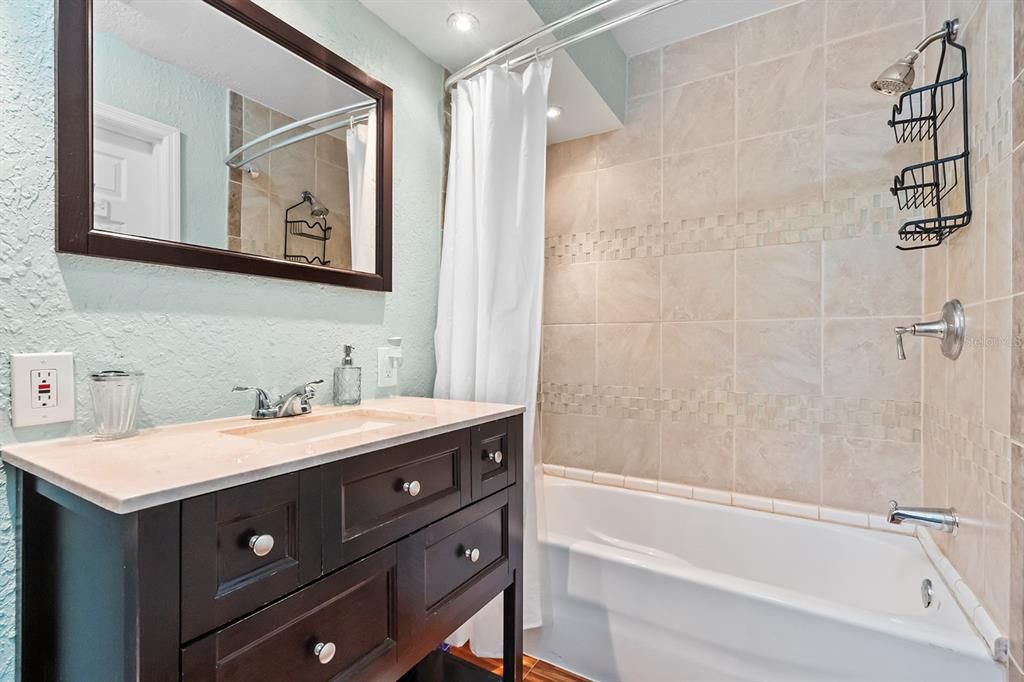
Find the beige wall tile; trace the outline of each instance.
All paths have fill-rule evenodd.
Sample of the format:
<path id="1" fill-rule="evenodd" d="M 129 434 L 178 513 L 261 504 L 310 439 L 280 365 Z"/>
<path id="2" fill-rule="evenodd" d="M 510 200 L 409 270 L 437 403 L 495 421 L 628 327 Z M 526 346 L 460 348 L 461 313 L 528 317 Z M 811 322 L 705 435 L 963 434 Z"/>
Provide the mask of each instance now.
<path id="1" fill-rule="evenodd" d="M 308 139 L 301 142 L 297 142 L 270 154 L 270 167 L 269 180 L 271 193 L 283 196 L 295 196 L 297 200 L 305 190 L 313 191 L 315 184 L 315 143 L 313 139 Z"/>
<path id="2" fill-rule="evenodd" d="M 975 471 L 964 457 L 956 457 L 951 460 L 949 483 L 949 504 L 957 510 L 959 521 L 958 535 L 950 539 L 948 557 L 970 587 L 977 588 L 976 597 L 983 588 L 985 572 L 984 567 L 983 541 L 984 525 L 982 488 Z"/>
<path id="3" fill-rule="evenodd" d="M 549 180 L 554 177 L 572 173 L 578 173 L 596 170 L 596 144 L 597 136 L 589 136 L 547 146 L 547 176 Z"/>
<path id="4" fill-rule="evenodd" d="M 984 422 L 987 427 L 1003 434 L 1008 434 L 1010 426 L 1010 390 L 1012 327 L 1012 304 L 1010 299 L 988 303 L 985 307 L 984 360 Z"/>
<path id="5" fill-rule="evenodd" d="M 823 440 L 822 493 L 822 505 L 859 510 L 877 514 L 884 514 L 890 500 L 895 499 L 905 505 L 921 504 L 921 444 L 853 438 L 842 438 L 826 436 Z"/>
<path id="6" fill-rule="evenodd" d="M 734 108 L 735 104 L 735 74 L 731 72 L 668 89 L 662 95 L 663 101 L 664 141 L 663 146 L 664 154 L 668 155 L 721 144 L 735 140 Z"/>
<path id="7" fill-rule="evenodd" d="M 596 351 L 596 330 L 594 325 L 557 325 L 543 327 L 542 336 L 542 381 L 548 383 L 593 385 L 595 381 Z"/>
<path id="8" fill-rule="evenodd" d="M 924 365 L 923 374 L 922 401 L 928 405 L 943 410 L 947 407 L 946 399 L 947 395 L 946 385 L 949 360 L 942 355 L 939 343 L 927 344 L 922 343 L 916 346 L 920 349 Z M 905 345 L 908 345 L 909 339 L 905 339 Z M 908 361 L 911 356 L 908 351 Z"/>
<path id="9" fill-rule="evenodd" d="M 893 26 L 883 14 L 878 15 L 891 27 L 827 45 L 825 50 L 826 116 L 830 120 L 875 111 L 890 111 L 894 100 L 876 93 L 868 86 L 881 71 L 919 42 L 922 36 L 920 22 L 912 22 Z M 833 2 L 828 4 L 830 11 L 847 3 Z M 898 3 L 909 4 L 903 0 L 893 0 Z"/>
<path id="10" fill-rule="evenodd" d="M 1008 629 L 1009 649 L 1011 657 L 1016 661 L 1024 661 L 1024 519 L 1013 513 L 1010 518 L 1010 574 L 1009 625 Z M 1011 665 L 1011 669 L 1017 666 Z"/>
<path id="11" fill-rule="evenodd" d="M 690 322 L 686 323 L 662 323 L 662 386 L 671 388 L 732 390 L 733 384 L 733 346 L 734 324 L 730 322 L 715 322 L 703 323 Z"/>
<path id="12" fill-rule="evenodd" d="M 558 464 L 589 469 L 594 469 L 596 462 L 596 437 L 599 418 L 587 415 L 559 414 L 544 412 L 541 417 L 542 443 L 542 458 L 545 463 Z"/>
<path id="13" fill-rule="evenodd" d="M 1024 511 L 1024 447 L 1016 443 L 1011 443 L 1011 473 L 1010 502 L 1011 510 L 1015 513 L 1019 515 Z"/>
<path id="14" fill-rule="evenodd" d="M 1003 297 L 1012 293 L 1012 204 L 1013 186 L 1011 177 L 1012 163 L 1007 159 L 996 167 L 987 177 L 987 195 L 985 203 L 985 297 L 990 300 L 994 298 Z M 977 229 L 976 225 L 964 229 Z"/>
<path id="15" fill-rule="evenodd" d="M 662 259 L 662 289 L 661 300 L 662 306 L 661 319 L 675 321 L 698 320 L 733 320 L 734 251 L 720 251 L 667 256 Z"/>
<path id="16" fill-rule="evenodd" d="M 947 240 L 948 288 L 949 296 L 957 298 L 965 305 L 982 302 L 985 298 L 985 245 L 986 207 L 984 185 L 984 181 L 976 181 L 972 192 L 973 214 L 971 223 L 957 232 Z"/>
<path id="17" fill-rule="evenodd" d="M 921 310 L 921 280 L 922 256 L 920 251 L 900 251 L 896 249 L 897 240 L 891 235 L 825 241 L 823 245 L 823 279 L 825 316 L 907 315 L 912 323 Z"/>
<path id="18" fill-rule="evenodd" d="M 648 478 L 657 478 L 660 467 L 660 422 L 629 419 L 603 418 L 597 423 L 597 454 L 595 470 L 604 472 Z"/>
<path id="19" fill-rule="evenodd" d="M 545 323 L 583 323 L 596 321 L 596 274 L 597 266 L 594 262 L 568 265 L 550 265 L 545 269 L 544 292 L 544 311 L 543 315 Z"/>
<path id="20" fill-rule="evenodd" d="M 1020 74 L 1024 68 L 1024 4 L 1018 0 L 1014 0 L 1013 3 L 1013 70 L 1014 75 Z M 1019 657 L 1018 662 L 1024 663 Z"/>
<path id="21" fill-rule="evenodd" d="M 597 229 L 597 173 L 584 173 L 552 177 L 548 182 L 545 200 L 545 231 L 548 235 L 590 232 Z"/>
<path id="22" fill-rule="evenodd" d="M 886 123 L 890 112 L 880 111 L 829 122 L 825 127 L 825 200 L 836 200 L 864 194 L 885 193 L 892 182 L 892 177 L 898 170 L 921 161 L 920 147 L 913 144 L 896 144 L 892 131 Z"/>
<path id="23" fill-rule="evenodd" d="M 1024 177 L 1024 145 L 1013 152 L 1012 159 L 1012 178 L 1018 181 L 1011 197 L 1012 207 L 1012 260 L 1013 294 L 1024 292 L 1024 193 L 1019 188 L 1019 179 Z"/>
<path id="24" fill-rule="evenodd" d="M 949 16 L 954 17 L 959 17 L 961 21 L 961 25 L 968 23 L 973 19 L 977 10 L 981 4 L 981 0 L 950 0 Z"/>
<path id="25" fill-rule="evenodd" d="M 660 387 L 661 358 L 660 347 L 661 325 L 654 323 L 646 324 L 603 324 L 597 326 L 597 384 L 604 385 L 642 387 Z"/>
<path id="26" fill-rule="evenodd" d="M 771 59 L 793 52 L 822 44 L 823 40 L 823 15 L 826 3 L 815 0 L 808 0 L 761 15 L 736 25 L 737 59 L 739 65 Z"/>
<path id="27" fill-rule="evenodd" d="M 660 480 L 725 490 L 732 490 L 734 465 L 733 442 L 733 430 L 701 424 L 685 422 L 663 422 L 661 427 L 662 447 Z"/>
<path id="28" fill-rule="evenodd" d="M 921 16 L 921 3 L 905 0 L 835 0 L 825 3 L 827 7 L 826 22 L 826 40 L 835 40 L 854 35 L 886 28 L 897 23 L 913 21 Z"/>
<path id="29" fill-rule="evenodd" d="M 729 26 L 666 46 L 662 51 L 662 81 L 665 88 L 735 69 L 735 28 Z"/>
<path id="30" fill-rule="evenodd" d="M 822 158 L 823 135 L 821 127 L 814 127 L 738 142 L 738 210 L 754 210 L 822 200 L 823 175 Z M 779 169 L 785 169 L 785 173 L 780 173 Z"/>
<path id="31" fill-rule="evenodd" d="M 1013 80 L 1013 9 L 1011 0 L 989 0 L 987 4 L 986 17 L 987 22 L 985 42 L 986 48 L 986 99 L 991 107 L 997 98 L 1004 93 Z"/>
<path id="32" fill-rule="evenodd" d="M 766 62 L 740 68 L 737 73 L 737 117 L 738 135 L 741 139 L 820 123 L 824 105 L 823 88 L 823 49 L 819 48 L 802 51 Z"/>
<path id="33" fill-rule="evenodd" d="M 820 436 L 811 435 L 737 429 L 735 434 L 736 444 L 735 491 L 816 504 L 820 503 L 820 485 L 821 457 Z"/>
<path id="34" fill-rule="evenodd" d="M 660 314 L 660 263 L 658 258 L 648 258 L 619 261 L 610 261 L 597 263 L 597 314 L 599 322 L 635 322 L 658 321 Z"/>
<path id="35" fill-rule="evenodd" d="M 599 222 L 600 229 L 611 229 L 658 224 L 661 214 L 661 162 L 659 158 L 605 169 L 598 172 Z"/>
<path id="36" fill-rule="evenodd" d="M 736 319 L 794 318 L 820 315 L 821 283 L 821 243 L 802 243 L 798 244 L 742 249 L 736 251 Z"/>
<path id="37" fill-rule="evenodd" d="M 923 253 L 924 263 L 924 300 L 922 314 L 934 314 L 939 312 L 942 306 L 947 299 L 946 287 L 947 271 L 947 247 L 925 249 Z"/>
<path id="38" fill-rule="evenodd" d="M 270 109 L 263 105 L 250 99 L 243 97 L 242 122 L 243 130 L 251 134 L 255 137 L 269 132 L 270 128 Z"/>
<path id="39" fill-rule="evenodd" d="M 949 461 L 948 450 L 943 443 L 938 442 L 939 436 L 933 422 L 927 418 L 923 422 L 922 463 L 922 474 L 923 504 L 927 506 L 940 507 L 948 507 L 948 471 Z"/>
<path id="40" fill-rule="evenodd" d="M 1009 625 L 1010 577 L 1010 510 L 989 494 L 985 494 L 983 499 L 984 521 L 983 543 L 984 551 L 984 587 L 979 597 L 998 627 L 1005 632 Z"/>
<path id="41" fill-rule="evenodd" d="M 873 319 L 826 320 L 824 328 L 824 394 L 837 396 L 900 400 L 920 400 L 921 348 L 907 339 L 907 361 L 897 361 L 893 325 L 906 322 L 900 318 L 877 318 Z"/>
<path id="42" fill-rule="evenodd" d="M 333 134 L 322 134 L 314 137 L 316 159 L 325 161 L 347 169 L 348 164 L 347 147 L 346 141 L 344 137 L 339 137 Z"/>
<path id="43" fill-rule="evenodd" d="M 655 93 L 630 100 L 627 104 L 625 122 L 622 128 L 597 136 L 598 164 L 601 168 L 658 157 L 661 152 L 661 94 Z"/>
<path id="44" fill-rule="evenodd" d="M 736 348 L 736 390 L 742 392 L 777 394 L 819 394 L 821 390 L 821 345 L 820 324 L 819 320 L 790 320 L 765 322 L 738 322 Z"/>
<path id="45" fill-rule="evenodd" d="M 627 63 L 627 73 L 628 97 L 634 97 L 659 91 L 661 87 L 661 50 L 652 50 L 652 51 L 630 57 Z"/>
<path id="46" fill-rule="evenodd" d="M 241 195 L 241 218 L 240 231 L 242 248 L 244 252 L 262 255 L 270 255 L 267 251 L 269 207 L 269 198 L 267 194 L 252 186 L 243 184 Z"/>
<path id="47" fill-rule="evenodd" d="M 1010 377 L 1011 405 L 1010 411 L 1011 419 L 1010 436 L 1019 442 L 1024 441 L 1024 348 L 1021 341 L 1024 337 L 1024 296 L 1015 296 L 1012 300 L 1012 316 L 1013 344 L 1011 350 L 1011 373 Z"/>
<path id="48" fill-rule="evenodd" d="M 965 305 L 966 327 L 966 338 L 962 352 L 956 361 L 947 363 L 947 405 L 949 410 L 955 414 L 969 419 L 976 424 L 982 424 L 984 367 L 985 323 L 985 305 Z M 925 341 L 936 341 L 931 339 L 917 339 Z"/>
<path id="49" fill-rule="evenodd" d="M 736 211 L 736 168 L 735 147 L 732 143 L 710 148 L 664 158 L 664 189 L 665 195 L 664 218 L 667 222 L 684 218 L 709 217 L 732 213 Z"/>
<path id="50" fill-rule="evenodd" d="M 328 216 L 329 224 L 339 230 L 349 231 L 350 201 L 347 167 L 335 165 L 321 160 L 317 160 L 315 166 L 316 175 L 314 192 L 319 200 L 327 206 L 330 211 Z"/>

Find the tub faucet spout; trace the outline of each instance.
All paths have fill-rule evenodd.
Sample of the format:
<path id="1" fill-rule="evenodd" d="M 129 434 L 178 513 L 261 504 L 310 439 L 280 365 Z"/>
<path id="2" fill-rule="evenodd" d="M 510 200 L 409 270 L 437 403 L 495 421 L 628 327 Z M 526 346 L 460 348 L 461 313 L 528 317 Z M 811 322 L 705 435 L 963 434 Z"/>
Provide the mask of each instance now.
<path id="1" fill-rule="evenodd" d="M 951 508 L 921 507 L 902 507 L 894 500 L 890 500 L 887 521 L 898 526 L 904 522 L 948 533 L 955 533 L 960 523 L 955 509 Z"/>

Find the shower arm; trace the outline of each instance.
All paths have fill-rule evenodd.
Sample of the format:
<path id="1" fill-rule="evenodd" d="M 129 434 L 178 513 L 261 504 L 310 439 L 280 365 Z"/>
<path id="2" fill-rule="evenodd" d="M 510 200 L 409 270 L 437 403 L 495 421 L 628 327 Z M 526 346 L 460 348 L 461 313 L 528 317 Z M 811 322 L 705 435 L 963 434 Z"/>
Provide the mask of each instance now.
<path id="1" fill-rule="evenodd" d="M 955 19 L 945 21 L 942 28 L 930 34 L 920 41 L 916 47 L 903 58 L 902 60 L 912 64 L 928 46 L 937 41 L 947 38 L 951 40 L 955 40 L 959 27 L 959 21 Z"/>

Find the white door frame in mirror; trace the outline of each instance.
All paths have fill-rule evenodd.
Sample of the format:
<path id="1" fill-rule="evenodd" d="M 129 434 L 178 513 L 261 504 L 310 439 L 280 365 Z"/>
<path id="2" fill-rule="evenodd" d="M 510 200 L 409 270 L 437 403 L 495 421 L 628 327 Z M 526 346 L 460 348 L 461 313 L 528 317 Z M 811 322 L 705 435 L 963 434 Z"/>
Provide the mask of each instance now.
<path id="1" fill-rule="evenodd" d="M 182 239 L 180 222 L 181 206 L 180 194 L 181 190 L 180 132 L 177 128 L 98 101 L 93 103 L 94 135 L 96 130 L 103 130 L 128 137 L 150 146 L 157 176 L 156 188 L 157 192 L 155 204 L 150 212 L 152 219 L 139 231 L 137 225 L 133 230 L 133 234 L 178 242 Z M 94 213 L 101 213 L 105 210 L 103 206 L 97 204 L 94 196 Z"/>

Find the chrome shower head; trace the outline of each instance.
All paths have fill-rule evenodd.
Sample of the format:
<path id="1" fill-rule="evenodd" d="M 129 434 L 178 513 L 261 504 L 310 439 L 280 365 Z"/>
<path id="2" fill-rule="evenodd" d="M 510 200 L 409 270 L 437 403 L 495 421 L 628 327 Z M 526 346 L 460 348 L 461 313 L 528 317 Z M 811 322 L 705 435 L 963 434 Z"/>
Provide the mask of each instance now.
<path id="1" fill-rule="evenodd" d="M 914 64 L 926 47 L 937 40 L 945 39 L 952 41 L 956 39 L 959 28 L 959 20 L 954 18 L 946 21 L 941 29 L 925 37 L 914 49 L 899 60 L 884 70 L 871 84 L 872 89 L 887 96 L 899 96 L 912 89 L 915 77 Z"/>
<path id="2" fill-rule="evenodd" d="M 920 51 L 914 50 L 884 70 L 871 84 L 872 89 L 887 96 L 898 96 L 910 90 L 913 86 L 915 75 L 914 63 L 920 55 Z"/>
<path id="3" fill-rule="evenodd" d="M 302 200 L 310 204 L 310 212 L 313 217 L 322 217 L 329 214 L 329 209 L 323 204 L 309 191 L 304 191 L 301 196 Z"/>

